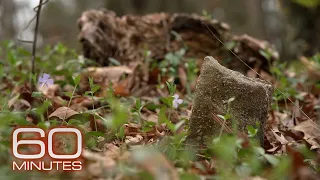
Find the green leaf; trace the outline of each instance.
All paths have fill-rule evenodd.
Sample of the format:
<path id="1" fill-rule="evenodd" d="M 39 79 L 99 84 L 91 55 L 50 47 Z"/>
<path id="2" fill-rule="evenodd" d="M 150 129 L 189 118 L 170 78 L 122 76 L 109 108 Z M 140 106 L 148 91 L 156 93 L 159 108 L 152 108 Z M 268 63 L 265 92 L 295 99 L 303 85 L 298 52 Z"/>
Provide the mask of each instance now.
<path id="1" fill-rule="evenodd" d="M 96 137 L 88 136 L 87 136 L 85 140 L 86 145 L 88 148 L 92 148 L 96 147 L 97 143 Z"/>
<path id="2" fill-rule="evenodd" d="M 37 84 L 37 74 L 32 74 L 31 77 L 34 84 Z"/>
<path id="3" fill-rule="evenodd" d="M 101 87 L 98 85 L 93 85 L 92 90 L 91 88 L 92 93 L 94 93 L 100 89 Z"/>
<path id="4" fill-rule="evenodd" d="M 227 42 L 226 45 L 227 48 L 230 49 L 234 49 L 236 47 L 237 43 L 236 41 L 230 41 L 232 42 Z"/>
<path id="5" fill-rule="evenodd" d="M 154 103 L 149 103 L 144 106 L 144 107 L 148 109 L 149 110 L 154 111 L 160 106 Z"/>
<path id="6" fill-rule="evenodd" d="M 274 166 L 275 166 L 279 164 L 279 159 L 278 159 L 274 156 L 273 155 L 265 154 L 264 156 L 268 162 Z"/>
<path id="7" fill-rule="evenodd" d="M 121 139 L 123 139 L 125 136 L 124 126 L 121 126 L 119 129 L 118 134 L 117 132 L 117 137 Z"/>
<path id="8" fill-rule="evenodd" d="M 48 129 L 48 128 L 45 123 L 44 121 L 40 122 L 36 125 L 39 127 L 43 129 Z"/>
<path id="9" fill-rule="evenodd" d="M 166 81 L 166 84 L 169 91 L 170 95 L 173 95 L 176 91 L 176 84 L 175 86 L 174 82 L 170 82 Z"/>
<path id="10" fill-rule="evenodd" d="M 166 115 L 166 110 L 167 108 L 166 107 L 162 107 L 160 110 L 158 117 L 158 122 L 159 124 L 166 123 L 168 121 Z"/>
<path id="11" fill-rule="evenodd" d="M 258 130 L 259 129 L 257 129 L 252 126 L 247 126 L 249 137 L 253 137 L 257 134 Z"/>
<path id="12" fill-rule="evenodd" d="M 107 59 L 109 60 L 109 62 L 113 65 L 117 66 L 121 66 L 121 63 L 116 59 L 111 57 Z"/>
<path id="13" fill-rule="evenodd" d="M 89 77 L 89 82 L 90 88 L 92 88 L 94 84 L 93 82 L 93 78 L 91 77 Z"/>
<path id="14" fill-rule="evenodd" d="M 32 92 L 32 97 L 38 98 L 42 97 L 43 93 L 42 95 L 42 92 Z"/>
<path id="15" fill-rule="evenodd" d="M 181 172 L 180 175 L 180 179 L 185 180 L 199 180 L 204 179 L 200 177 L 202 176 L 193 173 L 183 172 Z"/>
<path id="16" fill-rule="evenodd" d="M 151 121 L 148 121 L 144 122 L 144 125 L 149 127 L 153 127 L 157 124 L 156 123 Z"/>
<path id="17" fill-rule="evenodd" d="M 15 119 L 13 120 L 15 124 L 16 123 L 18 125 L 24 126 L 28 125 L 32 124 L 31 123 L 24 119 L 18 118 L 20 119 Z"/>
<path id="18" fill-rule="evenodd" d="M 314 8 L 320 5 L 320 0 L 292 0 L 296 3 L 299 4 L 308 8 Z"/>
<path id="19" fill-rule="evenodd" d="M 272 59 L 271 58 L 271 54 L 264 50 L 259 50 L 259 52 L 262 56 L 268 60 Z"/>
<path id="20" fill-rule="evenodd" d="M 68 125 L 78 125 L 82 124 L 81 121 L 75 119 L 71 119 L 68 121 Z"/>
<path id="21" fill-rule="evenodd" d="M 72 98 L 73 94 L 72 92 L 63 92 L 63 94 L 64 94 L 70 98 Z"/>
<path id="22" fill-rule="evenodd" d="M 259 147 L 256 147 L 254 148 L 256 152 L 260 155 L 265 155 L 265 150 L 263 148 Z"/>
<path id="23" fill-rule="evenodd" d="M 162 102 L 169 107 L 172 107 L 173 105 L 173 103 L 174 97 L 170 96 L 165 98 L 163 97 L 164 98 L 160 98 L 161 103 Z"/>
<path id="24" fill-rule="evenodd" d="M 232 115 L 231 114 L 227 114 L 224 116 L 225 120 L 227 120 L 231 119 Z"/>
<path id="25" fill-rule="evenodd" d="M 79 75 L 75 77 L 73 77 L 73 79 L 75 86 L 78 86 L 80 82 L 81 78 L 81 76 Z"/>
<path id="26" fill-rule="evenodd" d="M 140 98 L 137 98 L 136 101 L 135 107 L 138 111 L 141 107 L 141 102 Z"/>
<path id="27" fill-rule="evenodd" d="M 104 133 L 99 131 L 89 131 L 91 132 L 87 132 L 86 135 L 90 135 L 98 137 L 100 136 L 104 136 Z"/>
<path id="28" fill-rule="evenodd" d="M 143 127 L 142 130 L 142 132 L 149 132 L 153 130 L 153 128 L 151 127 Z"/>

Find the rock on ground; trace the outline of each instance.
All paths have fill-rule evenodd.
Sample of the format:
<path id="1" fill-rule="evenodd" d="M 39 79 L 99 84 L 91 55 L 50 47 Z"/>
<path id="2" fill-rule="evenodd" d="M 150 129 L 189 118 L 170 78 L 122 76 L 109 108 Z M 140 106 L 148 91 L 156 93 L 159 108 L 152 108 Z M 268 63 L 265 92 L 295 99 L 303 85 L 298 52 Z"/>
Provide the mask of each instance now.
<path id="1" fill-rule="evenodd" d="M 273 86 L 264 80 L 250 78 L 245 76 L 238 72 L 226 68 L 218 63 L 218 61 L 213 58 L 208 56 L 203 63 L 200 76 L 197 83 L 196 92 L 192 113 L 190 120 L 190 126 L 188 140 L 203 145 L 206 141 L 208 137 L 219 136 L 224 121 L 216 115 L 225 115 L 228 111 L 228 99 L 235 98 L 230 104 L 229 112 L 232 116 L 232 119 L 225 122 L 227 126 L 224 130 L 224 132 L 233 132 L 232 125 L 232 121 L 236 122 L 239 131 L 247 132 L 247 126 L 256 127 L 258 121 L 260 125 L 258 136 L 261 142 L 263 141 L 263 127 L 268 115 L 268 110 L 272 100 Z"/>

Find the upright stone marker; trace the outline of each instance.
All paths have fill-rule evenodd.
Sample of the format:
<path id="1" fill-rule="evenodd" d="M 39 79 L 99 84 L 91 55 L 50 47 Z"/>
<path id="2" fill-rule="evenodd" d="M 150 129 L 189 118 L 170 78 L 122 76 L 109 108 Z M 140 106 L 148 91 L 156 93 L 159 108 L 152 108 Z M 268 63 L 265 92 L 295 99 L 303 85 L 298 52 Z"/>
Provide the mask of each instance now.
<path id="1" fill-rule="evenodd" d="M 268 115 L 268 109 L 272 100 L 273 86 L 264 80 L 251 78 L 245 76 L 238 72 L 228 69 L 221 65 L 212 57 L 206 57 L 202 66 L 201 73 L 197 83 L 196 92 L 192 113 L 190 120 L 190 126 L 188 140 L 203 146 L 208 137 L 218 136 L 222 127 L 223 121 L 215 115 L 223 115 L 227 114 L 228 106 L 228 99 L 235 98 L 230 104 L 230 114 L 232 115 L 232 119 L 236 121 L 239 129 L 241 131 L 247 132 L 247 126 L 251 126 L 256 127 L 257 121 L 261 125 L 258 133 L 261 143 L 263 140 L 263 127 Z M 230 128 L 224 128 L 224 132 L 232 130 L 232 120 L 227 120 L 226 125 Z"/>

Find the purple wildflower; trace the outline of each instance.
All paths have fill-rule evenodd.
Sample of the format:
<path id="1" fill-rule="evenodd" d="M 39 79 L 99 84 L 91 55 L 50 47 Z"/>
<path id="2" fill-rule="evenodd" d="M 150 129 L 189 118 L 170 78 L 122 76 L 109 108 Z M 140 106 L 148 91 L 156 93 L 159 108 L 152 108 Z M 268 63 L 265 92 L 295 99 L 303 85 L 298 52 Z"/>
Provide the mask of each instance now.
<path id="1" fill-rule="evenodd" d="M 44 73 L 43 75 L 39 77 L 39 81 L 38 82 L 41 87 L 45 86 L 44 85 L 48 87 L 49 85 L 53 85 L 54 83 L 53 79 L 51 79 L 49 74 Z"/>
<path id="2" fill-rule="evenodd" d="M 174 97 L 173 102 L 173 106 L 174 108 L 178 108 L 179 105 L 183 103 L 183 100 L 181 99 L 179 99 L 179 95 L 177 94 L 176 94 L 172 97 Z"/>

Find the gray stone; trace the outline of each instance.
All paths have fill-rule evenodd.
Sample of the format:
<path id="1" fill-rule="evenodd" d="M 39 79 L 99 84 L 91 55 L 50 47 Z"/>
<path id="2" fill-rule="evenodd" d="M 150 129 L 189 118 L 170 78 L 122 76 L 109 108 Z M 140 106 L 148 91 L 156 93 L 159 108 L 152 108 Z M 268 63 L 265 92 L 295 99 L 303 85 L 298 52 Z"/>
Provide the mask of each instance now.
<path id="1" fill-rule="evenodd" d="M 195 98 L 193 106 L 192 113 L 190 120 L 189 134 L 187 139 L 198 144 L 204 145 L 208 137 L 214 137 L 219 135 L 224 121 L 219 118 L 214 118 L 214 115 L 223 115 L 227 114 L 228 108 L 228 99 L 235 98 L 230 104 L 229 112 L 232 116 L 232 119 L 225 122 L 228 128 L 224 128 L 224 132 L 232 132 L 232 122 L 236 122 L 239 131 L 247 132 L 247 126 L 257 127 L 257 122 L 261 125 L 258 133 L 261 143 L 263 140 L 263 130 L 264 124 L 267 119 L 269 106 L 272 100 L 273 86 L 266 81 L 256 78 L 249 78 L 238 72 L 228 69 L 221 65 L 212 57 L 207 56 L 204 60 L 202 67 L 200 76 L 197 83 Z"/>

